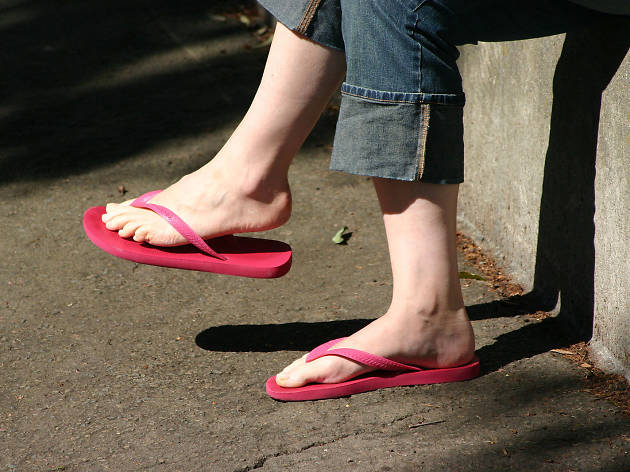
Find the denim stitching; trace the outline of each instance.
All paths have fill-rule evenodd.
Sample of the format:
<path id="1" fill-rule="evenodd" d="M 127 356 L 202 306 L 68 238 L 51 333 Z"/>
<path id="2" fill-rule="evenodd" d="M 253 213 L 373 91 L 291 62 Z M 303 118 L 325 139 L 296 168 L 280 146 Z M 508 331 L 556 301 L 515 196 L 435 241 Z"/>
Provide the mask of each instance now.
<path id="1" fill-rule="evenodd" d="M 310 0 L 310 1 L 295 31 L 300 34 L 305 35 L 308 28 L 314 16 L 316 10 L 321 2 L 321 0 Z"/>
<path id="2" fill-rule="evenodd" d="M 417 155 L 417 165 L 416 180 L 420 181 L 424 172 L 426 152 L 426 145 L 428 130 L 428 123 L 430 111 L 430 105 L 421 105 L 422 117 L 422 123 L 418 140 L 416 155 Z M 423 48 L 421 42 L 416 40 L 416 44 L 418 45 L 418 90 L 422 90 L 422 74 Z M 424 0 L 415 8 L 414 12 L 416 15 L 414 27 L 414 36 L 418 29 L 418 24 L 420 20 L 419 10 L 425 2 Z"/>
<path id="3" fill-rule="evenodd" d="M 418 100 L 395 100 L 382 98 L 370 97 L 356 93 L 349 92 L 343 89 L 340 94 L 347 95 L 369 101 L 385 103 L 407 103 L 411 105 L 418 103 L 432 103 L 435 101 L 426 97 L 443 97 L 456 99 L 459 95 L 449 94 L 427 94 L 425 93 L 413 94 L 418 96 Z M 440 100 L 433 104 L 438 105 L 462 107 L 464 103 L 446 103 Z"/>
<path id="4" fill-rule="evenodd" d="M 430 109 L 430 104 L 421 104 L 421 108 L 423 114 L 421 130 L 418 139 L 417 155 L 418 165 L 416 180 L 421 180 L 424 172 L 425 165 L 426 145 L 429 125 Z"/>
<path id="5" fill-rule="evenodd" d="M 444 93 L 416 92 L 389 91 L 372 89 L 344 82 L 341 87 L 341 93 L 369 100 L 396 103 L 420 103 L 424 102 L 437 104 L 463 106 L 465 103 L 465 96 L 463 93 L 449 94 Z"/>
<path id="6" fill-rule="evenodd" d="M 412 104 L 417 103 L 416 101 L 394 100 L 389 100 L 369 97 L 344 91 L 342 91 L 342 94 L 351 96 L 364 99 L 366 100 L 375 101 L 386 103 L 405 103 Z"/>

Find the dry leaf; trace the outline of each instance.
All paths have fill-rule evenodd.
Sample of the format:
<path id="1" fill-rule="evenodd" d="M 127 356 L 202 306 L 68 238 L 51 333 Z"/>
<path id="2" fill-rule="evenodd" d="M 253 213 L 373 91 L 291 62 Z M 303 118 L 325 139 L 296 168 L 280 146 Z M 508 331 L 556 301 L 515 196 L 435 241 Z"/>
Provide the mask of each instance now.
<path id="1" fill-rule="evenodd" d="M 460 279 L 470 279 L 483 281 L 487 280 L 485 278 L 479 275 L 464 271 L 460 271 L 458 274 Z"/>
<path id="2" fill-rule="evenodd" d="M 250 26 L 251 25 L 251 21 L 249 17 L 243 14 L 240 14 L 239 17 L 239 21 L 246 26 Z"/>
<path id="3" fill-rule="evenodd" d="M 551 352 L 567 355 L 572 355 L 575 354 L 571 351 L 563 349 L 552 349 Z"/>
<path id="4" fill-rule="evenodd" d="M 340 230 L 336 232 L 332 239 L 332 241 L 336 244 L 343 244 L 346 240 L 343 236 L 344 232 L 347 231 L 348 227 L 347 226 L 343 226 Z"/>

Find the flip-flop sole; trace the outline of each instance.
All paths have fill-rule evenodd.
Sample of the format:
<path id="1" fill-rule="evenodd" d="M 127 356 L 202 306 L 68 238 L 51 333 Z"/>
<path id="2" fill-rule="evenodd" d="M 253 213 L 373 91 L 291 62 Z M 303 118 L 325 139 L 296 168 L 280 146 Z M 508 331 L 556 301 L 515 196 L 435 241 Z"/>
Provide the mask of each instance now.
<path id="1" fill-rule="evenodd" d="M 274 376 L 267 380 L 266 387 L 267 394 L 274 399 L 284 401 L 304 401 L 337 398 L 384 388 L 454 382 L 468 380 L 480 376 L 480 360 L 476 359 L 470 363 L 463 366 L 441 369 L 431 369 L 415 372 L 389 372 L 379 371 L 375 376 L 374 372 L 343 382 L 334 384 L 310 384 L 302 387 L 292 388 L 281 387 L 277 384 Z"/>
<path id="2" fill-rule="evenodd" d="M 139 263 L 174 268 L 256 278 L 275 278 L 286 274 L 291 267 L 292 253 L 290 246 L 283 242 L 274 240 L 235 236 L 226 236 L 207 240 L 213 249 L 228 258 L 223 261 L 201 252 L 192 245 L 187 245 L 172 247 L 159 247 L 122 238 L 115 232 L 107 229 L 100 218 L 105 212 L 105 206 L 97 206 L 87 210 L 83 217 L 83 227 L 89 239 L 97 246 L 106 252 L 117 257 Z"/>

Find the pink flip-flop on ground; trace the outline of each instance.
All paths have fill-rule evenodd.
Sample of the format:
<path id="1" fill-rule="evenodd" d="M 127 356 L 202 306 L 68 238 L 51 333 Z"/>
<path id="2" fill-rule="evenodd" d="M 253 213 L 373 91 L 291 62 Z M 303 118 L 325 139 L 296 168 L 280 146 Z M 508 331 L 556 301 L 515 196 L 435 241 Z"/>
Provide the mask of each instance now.
<path id="1" fill-rule="evenodd" d="M 229 235 L 205 241 L 198 235 L 180 218 L 167 208 L 156 204 L 148 203 L 160 190 L 144 194 L 132 202 L 133 206 L 150 209 L 162 217 L 190 242 L 188 246 L 160 247 L 138 242 L 120 237 L 117 232 L 108 230 L 100 217 L 105 213 L 105 206 L 92 207 L 85 212 L 83 218 L 84 230 L 91 241 L 101 249 L 117 257 L 140 263 L 159 266 L 257 278 L 272 278 L 279 277 L 287 273 L 291 266 L 292 254 L 290 246 L 280 241 Z"/>
<path id="2" fill-rule="evenodd" d="M 320 345 L 307 355 L 306 363 L 322 357 L 332 355 L 343 357 L 377 369 L 377 370 L 343 382 L 332 384 L 311 384 L 295 388 L 286 388 L 278 385 L 274 376 L 268 379 L 266 383 L 267 394 L 274 399 L 284 401 L 303 401 L 336 398 L 389 387 L 418 385 L 462 381 L 477 377 L 480 373 L 480 366 L 479 361 L 476 357 L 468 364 L 456 367 L 437 369 L 425 369 L 415 366 L 400 363 L 359 350 L 347 348 L 328 349 L 345 338 L 339 338 Z"/>

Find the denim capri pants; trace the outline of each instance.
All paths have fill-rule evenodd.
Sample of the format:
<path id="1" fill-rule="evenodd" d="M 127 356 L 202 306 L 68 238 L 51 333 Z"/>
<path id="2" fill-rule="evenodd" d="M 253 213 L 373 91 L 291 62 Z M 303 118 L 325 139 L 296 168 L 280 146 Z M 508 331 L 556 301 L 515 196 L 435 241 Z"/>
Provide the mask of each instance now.
<path id="1" fill-rule="evenodd" d="M 330 168 L 355 174 L 400 180 L 455 184 L 462 182 L 464 173 L 463 114 L 465 97 L 456 61 L 459 55 L 457 46 L 485 41 L 518 40 L 557 34 L 581 27 L 605 15 L 563 0 L 260 0 L 261 4 L 283 24 L 293 31 L 327 47 L 344 51 L 347 65 L 346 78 L 341 87 L 342 99 L 336 131 Z"/>

